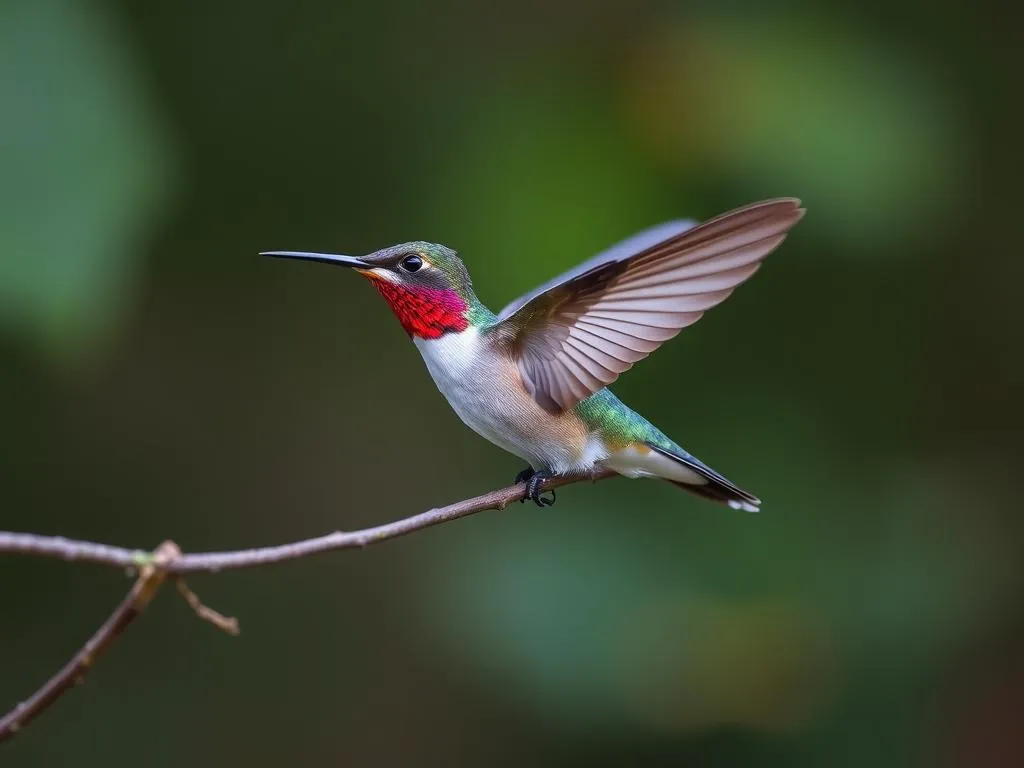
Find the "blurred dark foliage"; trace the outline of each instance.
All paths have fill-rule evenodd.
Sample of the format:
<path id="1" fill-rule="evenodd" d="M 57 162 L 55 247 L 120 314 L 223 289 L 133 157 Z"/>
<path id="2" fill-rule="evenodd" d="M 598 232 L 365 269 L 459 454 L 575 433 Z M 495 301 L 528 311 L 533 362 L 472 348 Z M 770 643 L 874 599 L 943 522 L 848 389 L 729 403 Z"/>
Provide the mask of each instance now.
<path id="1" fill-rule="evenodd" d="M 104 3 L 10 0 L 0 6 L 0 420 L 0 527 L 149 547 L 170 536 L 188 550 L 250 546 L 374 524 L 507 483 L 521 463 L 480 441 L 449 410 L 395 321 L 366 284 L 323 266 L 260 261 L 255 252 L 275 247 L 360 253 L 407 239 L 434 239 L 459 249 L 493 307 L 634 230 L 677 216 L 704 218 L 765 196 L 802 196 L 810 214 L 754 281 L 623 379 L 615 391 L 691 450 L 766 500 L 759 517 L 717 508 L 657 483 L 616 481 L 564 490 L 556 509 L 495 512 L 367 550 L 264 570 L 193 579 L 206 601 L 243 619 L 240 639 L 219 635 L 166 594 L 86 681 L 1 753 L 8 766 L 402 765 L 1005 766 L 1024 763 L 1024 624 L 1019 490 L 1021 351 L 1018 179 L 1005 161 L 1019 136 L 1019 42 L 992 2 L 823 2 L 688 4 L 613 1 L 509 4 L 270 2 Z M 0 707 L 12 706 L 63 662 L 128 588 L 118 574 L 82 565 L 0 559 Z"/>

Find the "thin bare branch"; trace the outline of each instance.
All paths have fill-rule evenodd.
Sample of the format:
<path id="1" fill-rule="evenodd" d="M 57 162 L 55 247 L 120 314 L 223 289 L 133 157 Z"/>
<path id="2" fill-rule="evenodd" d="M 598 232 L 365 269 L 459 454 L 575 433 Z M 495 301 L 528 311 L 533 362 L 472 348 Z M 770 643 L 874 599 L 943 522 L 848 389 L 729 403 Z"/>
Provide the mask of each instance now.
<path id="1" fill-rule="evenodd" d="M 378 526 L 355 531 L 338 531 L 318 537 L 282 545 L 233 551 L 184 554 L 164 564 L 161 569 L 170 574 L 206 573 L 280 563 L 340 549 L 359 548 L 492 509 L 503 509 L 509 504 L 523 498 L 524 485 L 518 484 Z M 135 568 L 154 564 L 154 553 L 56 537 L 22 533 L 0 532 L 0 554 L 20 554 L 92 563 L 121 568 Z M 545 482 L 544 489 L 548 490 L 589 479 L 596 481 L 611 476 L 614 472 L 607 470 L 593 476 L 559 477 Z"/>
<path id="2" fill-rule="evenodd" d="M 144 550 L 131 550 L 126 548 L 70 539 L 58 536 L 49 536 L 26 533 L 8 532 L 0 532 L 0 554 L 19 554 L 64 560 L 71 562 L 85 562 L 127 569 L 139 568 L 151 562 L 154 553 Z"/>
<path id="3" fill-rule="evenodd" d="M 150 557 L 153 562 L 142 567 L 137 580 L 124 599 L 110 616 L 68 663 L 29 698 L 20 703 L 0 720 L 0 744 L 10 738 L 54 703 L 66 692 L 80 683 L 94 663 L 145 608 L 149 603 L 166 577 L 163 566 L 181 554 L 174 542 L 165 542 Z"/>
<path id="4" fill-rule="evenodd" d="M 491 509 L 504 509 L 508 504 L 523 499 L 524 485 L 518 484 L 382 525 L 352 532 L 339 531 L 315 538 L 284 545 L 244 550 L 183 555 L 173 542 L 166 542 L 153 552 L 123 548 L 59 537 L 0 531 L 0 554 L 20 554 L 138 570 L 139 576 L 134 586 L 118 607 L 75 656 L 34 694 L 0 719 L 0 742 L 7 740 L 49 707 L 67 691 L 79 683 L 95 661 L 147 606 L 165 579 L 173 577 L 180 592 L 199 617 L 232 634 L 238 634 L 238 622 L 207 607 L 185 584 L 182 575 L 188 573 L 213 572 L 285 562 L 339 549 L 359 548 Z M 560 477 L 545 482 L 543 488 L 548 490 L 589 479 L 595 481 L 614 475 L 610 470 L 592 476 Z"/>

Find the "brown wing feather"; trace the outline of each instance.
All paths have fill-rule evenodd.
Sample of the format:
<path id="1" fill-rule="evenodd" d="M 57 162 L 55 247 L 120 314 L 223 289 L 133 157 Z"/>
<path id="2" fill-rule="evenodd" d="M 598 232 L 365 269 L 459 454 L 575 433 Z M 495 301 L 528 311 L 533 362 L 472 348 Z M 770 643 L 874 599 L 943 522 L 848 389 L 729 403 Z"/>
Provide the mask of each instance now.
<path id="1" fill-rule="evenodd" d="M 615 380 L 619 375 L 726 298 L 758 269 L 762 260 L 779 245 L 804 213 L 796 199 L 777 199 L 754 204 L 724 214 L 619 261 L 601 264 L 534 297 L 494 329 L 516 358 L 526 388 L 545 409 L 554 412 L 567 409 Z"/>

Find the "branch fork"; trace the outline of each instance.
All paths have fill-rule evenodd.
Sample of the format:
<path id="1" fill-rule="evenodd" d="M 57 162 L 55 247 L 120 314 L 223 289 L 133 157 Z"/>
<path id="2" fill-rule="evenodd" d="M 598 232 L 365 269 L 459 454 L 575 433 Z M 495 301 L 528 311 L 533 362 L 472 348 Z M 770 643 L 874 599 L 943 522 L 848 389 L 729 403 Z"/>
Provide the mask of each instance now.
<path id="1" fill-rule="evenodd" d="M 80 683 L 94 663 L 147 607 L 167 579 L 175 582 L 177 590 L 198 617 L 231 635 L 239 634 L 238 620 L 223 615 L 205 605 L 185 583 L 183 576 L 190 573 L 216 573 L 223 570 L 261 566 L 301 559 L 333 550 L 359 548 L 489 510 L 501 510 L 524 497 L 525 485 L 518 484 L 378 526 L 351 532 L 338 531 L 319 537 L 282 545 L 236 551 L 183 554 L 177 544 L 168 540 L 151 552 L 59 537 L 0 531 L 0 554 L 20 554 L 76 562 L 87 562 L 126 570 L 137 575 L 135 583 L 115 610 L 69 662 L 32 694 L 0 719 L 0 743 L 11 738 L 53 704 L 66 692 Z M 541 489 L 548 490 L 585 480 L 597 481 L 615 475 L 609 469 L 593 474 L 544 480 Z"/>

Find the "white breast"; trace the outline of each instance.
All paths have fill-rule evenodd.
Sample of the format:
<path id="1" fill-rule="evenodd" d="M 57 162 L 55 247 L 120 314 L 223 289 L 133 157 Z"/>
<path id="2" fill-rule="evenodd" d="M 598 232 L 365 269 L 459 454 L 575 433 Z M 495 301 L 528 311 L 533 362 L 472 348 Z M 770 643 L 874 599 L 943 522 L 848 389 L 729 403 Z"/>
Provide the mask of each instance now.
<path id="1" fill-rule="evenodd" d="M 576 469 L 588 469 L 603 452 L 603 446 L 594 445 L 578 417 L 570 413 L 554 416 L 543 411 L 521 386 L 512 361 L 496 352 L 482 339 L 479 330 L 471 326 L 461 333 L 450 333 L 438 339 L 428 340 L 418 338 L 414 340 L 436 385 L 465 424 L 498 446 L 526 460 L 535 468 L 549 468 L 557 472 L 566 472 Z"/>
<path id="2" fill-rule="evenodd" d="M 431 375 L 445 396 L 449 398 L 449 392 L 461 389 L 460 382 L 473 372 L 479 364 L 479 357 L 482 351 L 479 330 L 471 326 L 461 333 L 448 333 L 438 339 L 430 339 L 414 338 L 414 343 L 422 355 Z"/>

